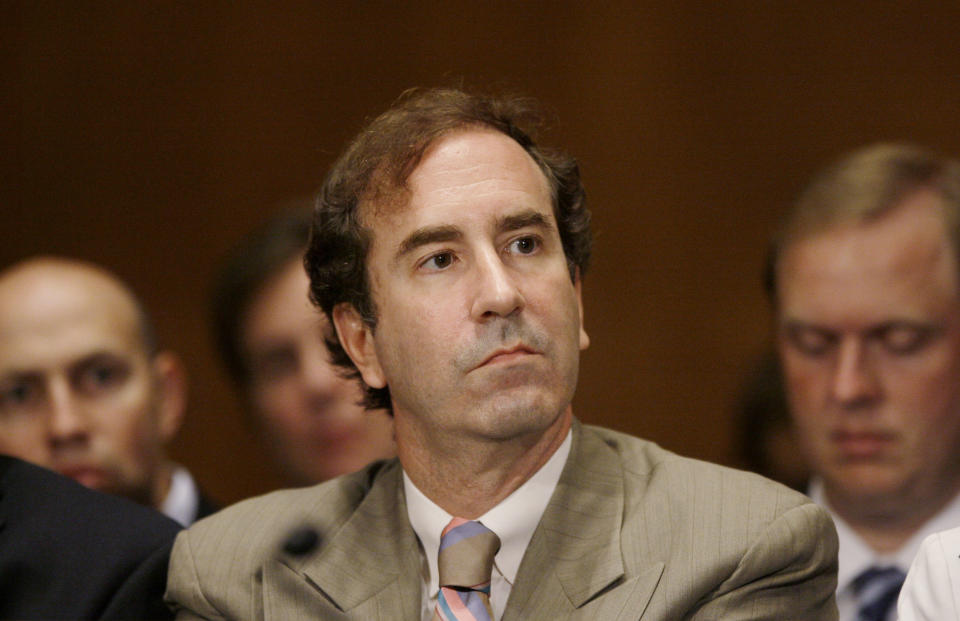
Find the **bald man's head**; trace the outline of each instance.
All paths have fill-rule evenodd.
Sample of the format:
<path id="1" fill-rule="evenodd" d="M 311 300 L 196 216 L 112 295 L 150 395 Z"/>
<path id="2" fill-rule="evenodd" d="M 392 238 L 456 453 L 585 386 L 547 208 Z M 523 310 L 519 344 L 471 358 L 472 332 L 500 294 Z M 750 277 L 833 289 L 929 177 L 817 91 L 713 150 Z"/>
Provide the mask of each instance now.
<path id="1" fill-rule="evenodd" d="M 0 273 L 0 306 L 6 302 L 1 297 L 11 293 L 15 304 L 20 295 L 32 295 L 37 302 L 42 303 L 44 299 L 58 307 L 55 297 L 59 290 L 63 296 L 70 290 L 81 291 L 81 295 L 93 296 L 101 293 L 109 305 L 132 318 L 144 351 L 151 355 L 157 353 L 158 347 L 153 323 L 145 307 L 132 290 L 115 275 L 94 264 L 78 260 L 51 256 L 42 256 L 25 260 L 10 267 Z"/>
<path id="2" fill-rule="evenodd" d="M 119 279 L 99 267 L 68 259 L 44 257 L 27 260 L 0 273 L 0 452 L 12 454 L 63 473 L 92 488 L 133 498 L 145 504 L 157 506 L 166 494 L 170 474 L 164 448 L 179 427 L 185 404 L 185 384 L 180 364 L 173 354 L 156 351 L 153 331 L 141 304 Z"/>

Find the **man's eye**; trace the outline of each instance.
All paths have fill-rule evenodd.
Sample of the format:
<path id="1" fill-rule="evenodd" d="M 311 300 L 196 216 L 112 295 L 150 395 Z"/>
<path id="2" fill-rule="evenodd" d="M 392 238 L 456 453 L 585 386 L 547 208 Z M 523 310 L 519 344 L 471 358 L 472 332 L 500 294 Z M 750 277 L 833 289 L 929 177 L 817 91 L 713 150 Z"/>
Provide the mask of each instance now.
<path id="1" fill-rule="evenodd" d="M 118 375 L 117 371 L 110 367 L 98 367 L 90 370 L 88 376 L 91 382 L 96 385 L 107 385 L 115 381 Z"/>
<path id="2" fill-rule="evenodd" d="M 0 408 L 9 408 L 22 406 L 30 401 L 35 392 L 28 383 L 18 382 L 6 386 L 0 387 Z"/>
<path id="3" fill-rule="evenodd" d="M 129 373 L 128 366 L 121 364 L 99 363 L 95 363 L 87 366 L 80 371 L 77 378 L 80 389 L 88 393 L 97 392 L 110 389 L 122 383 Z"/>
<path id="4" fill-rule="evenodd" d="M 43 406 L 45 398 L 44 387 L 41 381 L 29 378 L 13 378 L 0 384 L 0 416 L 6 417 L 33 413 Z"/>
<path id="5" fill-rule="evenodd" d="M 531 254 L 539 248 L 539 241 L 534 237 L 521 237 L 511 242 L 510 249 L 520 254 Z"/>
<path id="6" fill-rule="evenodd" d="M 454 263 L 454 255 L 450 252 L 443 252 L 430 256 L 422 265 L 426 268 L 432 270 L 442 270 L 447 268 Z"/>
<path id="7" fill-rule="evenodd" d="M 259 381 L 264 382 L 274 381 L 297 374 L 299 367 L 299 357 L 294 347 L 290 346 L 282 346 L 252 356 L 251 368 L 255 378 Z"/>
<path id="8" fill-rule="evenodd" d="M 794 327 L 788 328 L 786 334 L 788 342 L 799 352 L 809 356 L 818 356 L 826 353 L 836 340 L 831 334 L 824 331 L 807 327 Z"/>
<path id="9" fill-rule="evenodd" d="M 896 325 L 885 328 L 878 333 L 878 339 L 884 348 L 888 351 L 895 354 L 908 354 L 916 352 L 929 342 L 932 336 L 932 331 L 923 327 L 913 326 Z"/>

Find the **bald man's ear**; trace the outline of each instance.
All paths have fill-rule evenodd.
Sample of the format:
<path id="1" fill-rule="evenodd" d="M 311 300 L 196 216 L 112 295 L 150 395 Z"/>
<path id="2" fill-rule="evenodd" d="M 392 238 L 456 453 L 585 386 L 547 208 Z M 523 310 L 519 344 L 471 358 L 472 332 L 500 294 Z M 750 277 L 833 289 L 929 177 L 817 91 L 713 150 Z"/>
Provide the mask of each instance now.
<path id="1" fill-rule="evenodd" d="M 187 381 L 185 369 L 180 359 L 175 353 L 168 351 L 162 351 L 153 358 L 152 364 L 157 391 L 158 427 L 164 444 L 170 442 L 179 430 L 184 420 L 187 402 Z"/>
<path id="2" fill-rule="evenodd" d="M 333 321 L 340 343 L 359 371 L 365 383 L 372 388 L 378 389 L 386 387 L 386 381 L 376 353 L 372 328 L 366 324 L 353 306 L 347 303 L 342 303 L 333 308 Z"/>

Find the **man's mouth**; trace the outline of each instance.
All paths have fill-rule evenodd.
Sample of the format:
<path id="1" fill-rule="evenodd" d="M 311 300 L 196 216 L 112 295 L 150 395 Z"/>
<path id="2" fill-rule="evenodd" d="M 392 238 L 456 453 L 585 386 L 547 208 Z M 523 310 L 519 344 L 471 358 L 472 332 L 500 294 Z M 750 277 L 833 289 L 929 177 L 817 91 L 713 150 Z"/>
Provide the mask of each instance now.
<path id="1" fill-rule="evenodd" d="M 85 465 L 70 465 L 56 468 L 57 472 L 80 483 L 86 487 L 97 488 L 101 487 L 104 483 L 106 479 L 104 471 L 97 467 Z"/>
<path id="2" fill-rule="evenodd" d="M 489 354 L 477 367 L 502 364 L 507 364 L 518 360 L 524 357 L 538 353 L 532 349 L 523 344 L 519 344 L 514 346 L 505 348 L 499 348 Z"/>
<path id="3" fill-rule="evenodd" d="M 854 459 L 867 459 L 875 457 L 888 450 L 895 440 L 895 435 L 889 432 L 875 431 L 854 431 L 838 430 L 831 433 L 831 440 L 834 445 L 839 448 L 843 457 Z"/>

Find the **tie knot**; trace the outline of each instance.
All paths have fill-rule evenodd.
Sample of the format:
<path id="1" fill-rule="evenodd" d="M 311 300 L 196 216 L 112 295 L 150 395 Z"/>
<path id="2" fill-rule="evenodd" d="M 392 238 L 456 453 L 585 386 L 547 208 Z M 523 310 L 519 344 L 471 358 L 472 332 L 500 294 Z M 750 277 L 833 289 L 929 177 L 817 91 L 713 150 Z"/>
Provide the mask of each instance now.
<path id="1" fill-rule="evenodd" d="M 453 518 L 443 531 L 441 538 L 438 563 L 440 586 L 467 588 L 482 588 L 487 586 L 490 580 L 494 558 L 500 547 L 500 541 L 496 534 L 479 522 L 466 520 L 461 518 Z"/>
<path id="2" fill-rule="evenodd" d="M 897 567 L 871 567 L 856 577 L 853 583 L 853 588 L 859 602 L 857 621 L 883 621 L 896 600 L 905 578 L 905 573 Z"/>

